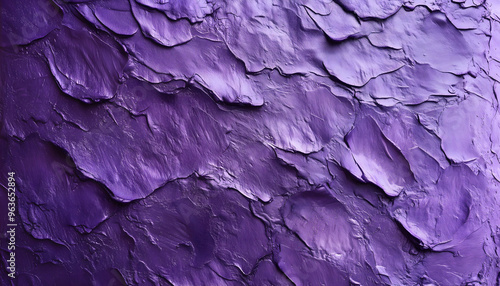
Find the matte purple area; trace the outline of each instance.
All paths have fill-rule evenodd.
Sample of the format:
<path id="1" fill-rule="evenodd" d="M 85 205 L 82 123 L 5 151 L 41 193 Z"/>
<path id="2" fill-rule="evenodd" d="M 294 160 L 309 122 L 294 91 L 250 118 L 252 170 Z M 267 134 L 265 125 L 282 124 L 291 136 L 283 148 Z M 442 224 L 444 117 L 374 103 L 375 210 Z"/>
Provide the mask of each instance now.
<path id="1" fill-rule="evenodd" d="M 500 122 L 498 95 L 500 91 L 500 2 L 493 0 L 344 0 L 330 1 L 114 0 L 42 0 L 0 1 L 0 77 L 1 81 L 0 182 L 5 188 L 8 171 L 15 171 L 18 191 L 17 278 L 13 280 L 6 276 L 7 238 L 2 236 L 0 285 L 441 285 L 500 285 Z M 0 192 L 1 210 L 7 205 L 7 191 Z M 5 235 L 6 211 L 2 211 L 0 221 Z"/>

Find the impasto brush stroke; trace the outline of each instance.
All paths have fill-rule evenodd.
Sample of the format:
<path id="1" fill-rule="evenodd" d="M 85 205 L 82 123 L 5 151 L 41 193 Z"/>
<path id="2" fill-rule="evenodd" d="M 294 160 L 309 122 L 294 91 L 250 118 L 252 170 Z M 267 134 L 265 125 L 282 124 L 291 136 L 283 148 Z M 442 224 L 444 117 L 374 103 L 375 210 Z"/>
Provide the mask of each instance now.
<path id="1" fill-rule="evenodd" d="M 333 285 L 425 285 L 429 286 L 500 285 L 500 120 L 498 96 L 500 92 L 500 0 L 282 0 L 240 1 L 224 0 L 0 0 L 0 116 L 0 209 L 5 210 L 9 201 L 8 182 L 16 181 L 15 278 L 10 277 L 8 211 L 1 212 L 1 285 Z"/>

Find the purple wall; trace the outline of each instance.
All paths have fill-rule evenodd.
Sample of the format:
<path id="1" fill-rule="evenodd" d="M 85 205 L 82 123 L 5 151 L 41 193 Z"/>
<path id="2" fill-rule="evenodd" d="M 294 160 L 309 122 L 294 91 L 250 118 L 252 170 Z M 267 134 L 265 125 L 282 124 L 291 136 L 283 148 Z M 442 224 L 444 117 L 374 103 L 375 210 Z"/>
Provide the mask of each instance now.
<path id="1" fill-rule="evenodd" d="M 327 1 L 285 0 L 119 0 L 115 1 L 59 0 L 1 0 L 0 7 L 0 101 L 1 263 L 0 285 L 336 285 L 500 285 L 500 117 L 497 94 L 500 90 L 500 2 L 496 0 L 342 0 Z M 16 279 L 8 278 L 9 236 L 7 232 L 8 172 L 15 172 L 16 196 Z"/>

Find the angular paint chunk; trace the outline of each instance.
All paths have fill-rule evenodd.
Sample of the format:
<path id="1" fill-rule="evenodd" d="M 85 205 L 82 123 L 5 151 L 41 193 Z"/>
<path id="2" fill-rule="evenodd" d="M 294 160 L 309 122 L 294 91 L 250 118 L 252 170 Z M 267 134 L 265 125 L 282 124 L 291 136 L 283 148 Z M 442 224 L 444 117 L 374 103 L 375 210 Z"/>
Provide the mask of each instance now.
<path id="1" fill-rule="evenodd" d="M 131 1 L 131 5 L 133 14 L 140 26 L 141 30 L 145 36 L 151 39 L 157 43 L 165 46 L 170 47 L 185 43 L 192 39 L 191 26 L 188 21 L 183 19 L 176 21 L 170 20 L 162 13 L 158 11 L 148 9 L 137 4 L 133 1 Z"/>
<path id="2" fill-rule="evenodd" d="M 86 31 L 78 31 L 67 28 L 63 28 L 55 33 L 45 49 L 44 53 L 49 63 L 51 71 L 62 91 L 75 98 L 87 103 L 97 102 L 113 98 L 120 83 L 126 61 L 126 57 L 119 48 L 109 43 Z"/>
<path id="3" fill-rule="evenodd" d="M 371 117 L 367 117 L 358 121 L 353 129 L 346 137 L 346 141 L 350 149 L 357 164 L 363 173 L 362 178 L 377 185 L 389 196 L 397 196 L 406 188 L 412 185 L 414 178 L 413 174 L 406 159 L 398 148 L 383 135 L 376 123 Z"/>

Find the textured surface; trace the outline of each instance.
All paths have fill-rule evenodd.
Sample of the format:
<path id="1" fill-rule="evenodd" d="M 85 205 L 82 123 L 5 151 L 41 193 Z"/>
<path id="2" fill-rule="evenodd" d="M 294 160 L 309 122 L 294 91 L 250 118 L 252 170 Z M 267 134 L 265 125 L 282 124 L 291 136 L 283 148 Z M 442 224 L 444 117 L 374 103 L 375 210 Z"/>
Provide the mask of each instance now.
<path id="1" fill-rule="evenodd" d="M 0 1 L 1 124 L 0 151 L 0 181 L 5 188 L 7 171 L 16 171 L 19 225 L 17 236 L 18 277 L 13 281 L 5 275 L 6 241 L 2 236 L 0 285 L 348 285 L 500 285 L 500 120 L 498 99 L 500 75 L 500 2 L 493 0 L 296 0 L 292 1 L 152 0 L 40 0 Z M 1 210 L 7 202 L 7 192 L 0 192 Z M 0 220 L 5 225 L 7 216 L 2 212 Z"/>

